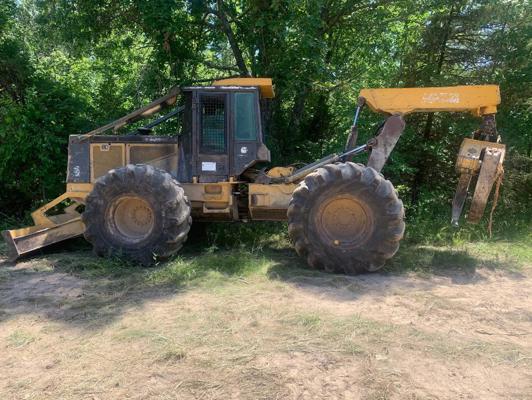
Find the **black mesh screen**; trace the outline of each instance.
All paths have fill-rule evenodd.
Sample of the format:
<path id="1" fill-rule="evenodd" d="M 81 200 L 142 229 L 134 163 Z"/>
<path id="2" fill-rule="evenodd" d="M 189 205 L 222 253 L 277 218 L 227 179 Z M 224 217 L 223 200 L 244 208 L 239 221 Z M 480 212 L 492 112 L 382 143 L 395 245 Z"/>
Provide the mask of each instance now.
<path id="1" fill-rule="evenodd" d="M 225 95 L 203 95 L 201 98 L 201 153 L 225 153 L 226 151 L 225 113 Z"/>

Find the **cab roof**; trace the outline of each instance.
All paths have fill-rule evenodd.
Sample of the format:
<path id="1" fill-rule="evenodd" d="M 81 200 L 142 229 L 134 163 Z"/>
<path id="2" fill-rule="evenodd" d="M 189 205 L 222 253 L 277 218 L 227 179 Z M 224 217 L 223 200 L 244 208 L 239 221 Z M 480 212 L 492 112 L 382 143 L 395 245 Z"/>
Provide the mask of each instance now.
<path id="1" fill-rule="evenodd" d="M 272 78 L 228 78 L 226 79 L 217 80 L 213 82 L 213 86 L 237 86 L 241 87 L 249 86 L 258 87 L 263 98 L 274 98 L 274 91 L 272 82 Z"/>

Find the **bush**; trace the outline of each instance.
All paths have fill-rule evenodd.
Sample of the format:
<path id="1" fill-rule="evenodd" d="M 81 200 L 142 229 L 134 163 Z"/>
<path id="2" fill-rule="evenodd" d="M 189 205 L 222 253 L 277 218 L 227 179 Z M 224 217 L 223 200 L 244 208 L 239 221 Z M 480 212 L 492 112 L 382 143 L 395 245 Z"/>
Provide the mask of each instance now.
<path id="1" fill-rule="evenodd" d="M 53 198 L 64 191 L 68 136 L 82 131 L 87 122 L 81 117 L 84 104 L 75 95 L 58 83 L 37 76 L 24 93 L 24 102 L 15 102 L 4 99 L 1 115 L 3 121 L 0 125 L 0 186 L 0 202 L 4 213 L 19 215 L 30 210 L 38 204 Z"/>

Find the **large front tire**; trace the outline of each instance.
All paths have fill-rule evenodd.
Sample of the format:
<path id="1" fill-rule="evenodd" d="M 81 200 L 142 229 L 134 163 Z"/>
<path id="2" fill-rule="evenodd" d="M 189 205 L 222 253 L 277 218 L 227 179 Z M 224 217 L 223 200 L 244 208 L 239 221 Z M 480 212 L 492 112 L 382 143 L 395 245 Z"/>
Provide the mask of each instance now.
<path id="1" fill-rule="evenodd" d="M 168 173 L 148 165 L 129 165 L 125 167 L 114 169 L 96 180 L 93 190 L 86 199 L 86 206 L 82 218 L 86 228 L 84 236 L 92 244 L 95 253 L 102 256 L 107 255 L 124 256 L 145 265 L 149 265 L 155 262 L 157 258 L 166 258 L 177 252 L 186 240 L 191 225 L 190 204 L 178 182 Z"/>
<path id="2" fill-rule="evenodd" d="M 294 192 L 288 208 L 289 234 L 299 255 L 306 259 L 309 266 L 333 272 L 353 274 L 380 269 L 386 261 L 396 253 L 404 233 L 404 212 L 403 205 L 390 181 L 386 180 L 372 168 L 350 162 L 327 165 L 309 174 Z"/>

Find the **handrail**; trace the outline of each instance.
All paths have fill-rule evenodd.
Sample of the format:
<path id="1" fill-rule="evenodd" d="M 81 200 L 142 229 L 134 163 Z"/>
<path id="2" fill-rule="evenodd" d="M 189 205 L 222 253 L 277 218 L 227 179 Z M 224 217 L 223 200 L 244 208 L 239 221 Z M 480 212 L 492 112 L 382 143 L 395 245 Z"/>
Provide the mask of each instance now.
<path id="1" fill-rule="evenodd" d="M 100 134 L 108 130 L 112 129 L 115 131 L 123 127 L 140 119 L 148 117 L 159 111 L 164 107 L 175 104 L 180 91 L 179 87 L 173 87 L 168 94 L 153 101 L 147 105 L 136 110 L 120 118 L 101 127 L 95 129 L 85 134 L 80 135 L 81 140 Z"/>

